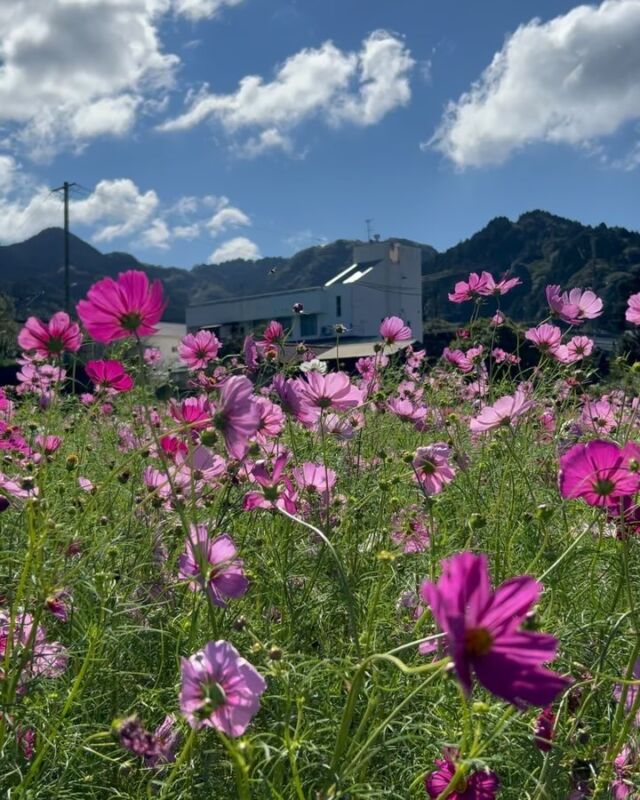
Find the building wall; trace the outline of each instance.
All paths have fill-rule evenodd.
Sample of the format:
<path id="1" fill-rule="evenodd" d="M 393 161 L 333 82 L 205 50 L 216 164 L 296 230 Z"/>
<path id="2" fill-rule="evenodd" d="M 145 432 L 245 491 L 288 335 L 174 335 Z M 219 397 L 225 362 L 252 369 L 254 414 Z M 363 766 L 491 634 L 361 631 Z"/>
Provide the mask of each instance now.
<path id="1" fill-rule="evenodd" d="M 333 327 L 339 323 L 347 327 L 346 337 L 363 337 L 376 338 L 381 320 L 387 316 L 396 315 L 409 322 L 417 339 L 422 337 L 421 253 L 419 249 L 400 245 L 391 246 L 389 242 L 373 242 L 354 247 L 354 263 L 380 262 L 355 282 L 345 284 L 341 281 L 328 286 L 235 298 L 187 307 L 186 315 L 187 326 L 189 330 L 215 326 L 222 340 L 243 336 L 263 326 L 271 319 L 276 319 L 291 330 L 290 337 L 293 341 L 303 339 L 307 341 L 333 337 Z M 291 309 L 297 301 L 304 305 L 304 316 L 295 315 Z"/>

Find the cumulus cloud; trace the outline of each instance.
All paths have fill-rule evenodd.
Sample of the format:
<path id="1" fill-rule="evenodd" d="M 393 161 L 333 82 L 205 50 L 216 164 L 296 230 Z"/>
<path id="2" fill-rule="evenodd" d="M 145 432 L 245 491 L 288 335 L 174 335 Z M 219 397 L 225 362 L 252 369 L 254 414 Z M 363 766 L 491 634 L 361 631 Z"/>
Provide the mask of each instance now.
<path id="1" fill-rule="evenodd" d="M 215 17 L 225 7 L 232 7 L 240 5 L 245 0 L 174 0 L 174 6 L 175 12 L 193 21 Z"/>
<path id="2" fill-rule="evenodd" d="M 156 191 L 150 190 L 142 192 L 132 180 L 123 178 L 114 180 L 101 180 L 89 197 L 73 202 L 71 212 L 75 221 L 81 224 L 97 226 L 91 238 L 97 242 L 109 241 L 129 235 L 138 231 L 147 223 L 158 207 L 159 201 Z"/>
<path id="3" fill-rule="evenodd" d="M 13 0 L 0 4 L 0 123 L 14 126 L 13 136 L 43 154 L 53 150 L 60 142 L 81 140 L 108 133 L 122 134 L 130 129 L 135 119 L 135 112 L 142 96 L 171 86 L 179 58 L 163 52 L 156 25 L 160 17 L 170 9 L 167 0 Z"/>
<path id="4" fill-rule="evenodd" d="M 154 248 L 166 250 L 170 248 L 171 232 L 168 226 L 162 218 L 157 218 L 153 220 L 148 228 L 144 230 L 138 240 L 139 245 L 144 248 Z"/>
<path id="5" fill-rule="evenodd" d="M 375 124 L 391 111 L 408 103 L 411 95 L 409 75 L 415 63 L 403 41 L 396 35 L 380 30 L 372 33 L 365 39 L 359 52 L 344 52 L 329 41 L 317 48 L 307 48 L 293 55 L 277 68 L 273 80 L 267 81 L 256 75 L 243 77 L 235 93 L 215 94 L 206 86 L 194 94 L 187 95 L 187 110 L 182 114 L 163 123 L 159 129 L 166 131 L 187 130 L 209 119 L 217 120 L 230 135 L 245 131 L 249 138 L 239 146 L 245 155 L 256 155 L 274 148 L 285 150 L 292 148 L 288 132 L 308 119 L 319 117 L 336 126 L 348 123 L 365 126 Z"/>
<path id="6" fill-rule="evenodd" d="M 235 237 L 223 243 L 213 251 L 207 260 L 208 264 L 218 264 L 236 259 L 255 260 L 261 257 L 259 249 L 256 243 L 245 237 Z"/>
<path id="7" fill-rule="evenodd" d="M 238 208 L 231 206 L 226 206 L 217 211 L 207 223 L 207 227 L 212 236 L 216 236 L 230 228 L 248 226 L 251 224 L 250 218 L 242 211 Z"/>
<path id="8" fill-rule="evenodd" d="M 624 124 L 640 118 L 640 4 L 637 0 L 606 0 L 599 6 L 582 5 L 545 23 L 535 19 L 519 28 L 495 56 L 476 84 L 447 108 L 443 121 L 428 145 L 434 146 L 460 167 L 502 163 L 518 149 L 537 141 L 583 145 L 614 133 Z"/>

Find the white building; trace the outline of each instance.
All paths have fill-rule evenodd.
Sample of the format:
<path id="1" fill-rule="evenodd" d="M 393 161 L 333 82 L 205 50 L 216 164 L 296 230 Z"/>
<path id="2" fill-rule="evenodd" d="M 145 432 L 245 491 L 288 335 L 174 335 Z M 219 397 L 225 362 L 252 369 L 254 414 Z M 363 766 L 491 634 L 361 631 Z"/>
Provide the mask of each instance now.
<path id="1" fill-rule="evenodd" d="M 187 330 L 214 329 L 223 342 L 259 331 L 272 319 L 279 320 L 288 331 L 290 341 L 318 342 L 335 338 L 335 326 L 340 323 L 347 328 L 340 340 L 377 339 L 380 322 L 387 316 L 400 316 L 412 329 L 416 339 L 422 339 L 422 285 L 420 249 L 391 242 L 371 242 L 354 247 L 352 263 L 341 270 L 323 285 L 299 289 L 231 298 L 189 306 L 186 311 Z M 305 311 L 301 314 L 294 313 L 293 305 L 301 302 Z"/>

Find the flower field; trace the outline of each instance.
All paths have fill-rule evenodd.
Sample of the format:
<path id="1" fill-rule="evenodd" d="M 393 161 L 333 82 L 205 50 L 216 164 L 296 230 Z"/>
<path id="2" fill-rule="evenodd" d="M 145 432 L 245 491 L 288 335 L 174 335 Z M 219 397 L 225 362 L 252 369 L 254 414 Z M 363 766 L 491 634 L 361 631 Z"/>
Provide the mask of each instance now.
<path id="1" fill-rule="evenodd" d="M 395 316 L 382 321 L 376 355 L 358 361 L 352 374 L 315 358 L 310 348 L 284 349 L 287 332 L 275 321 L 233 355 L 207 330 L 185 336 L 178 351 L 188 374 L 188 391 L 169 386 L 152 335 L 166 305 L 161 285 L 132 270 L 96 283 L 77 307 L 77 323 L 62 311 L 47 321 L 30 318 L 20 333 L 20 384 L 0 389 L 0 790 L 12 800 L 103 798 L 276 798 L 282 800 L 384 798 L 559 800 L 640 798 L 640 435 L 638 367 L 618 358 L 613 379 L 598 381 L 588 326 L 607 310 L 592 291 L 547 286 L 549 317 L 529 329 L 501 313 L 499 299 L 519 281 L 480 273 L 452 287 L 451 302 L 469 304 L 469 323 L 441 354 L 419 351 L 411 331 Z M 640 325 L 640 294 L 629 298 L 627 321 Z"/>

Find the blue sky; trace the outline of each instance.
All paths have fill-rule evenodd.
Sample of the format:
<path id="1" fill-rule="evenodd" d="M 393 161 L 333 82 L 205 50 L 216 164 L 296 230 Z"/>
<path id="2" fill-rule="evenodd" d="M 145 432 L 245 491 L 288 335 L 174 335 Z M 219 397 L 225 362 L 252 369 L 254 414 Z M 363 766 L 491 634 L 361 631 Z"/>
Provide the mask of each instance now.
<path id="1" fill-rule="evenodd" d="M 83 185 L 72 204 L 72 229 L 104 250 L 126 250 L 149 262 L 182 266 L 239 255 L 285 255 L 320 241 L 364 237 L 366 217 L 381 236 L 404 236 L 444 249 L 474 233 L 496 215 L 515 216 L 538 207 L 591 224 L 602 222 L 639 229 L 640 162 L 640 0 L 612 0 L 586 7 L 558 0 L 322 0 L 19 0 L 0 14 L 0 240 L 16 241 L 61 218 L 61 206 L 47 191 L 67 179 Z"/>

